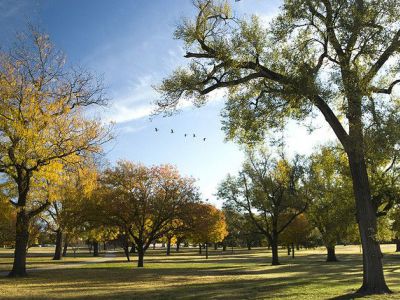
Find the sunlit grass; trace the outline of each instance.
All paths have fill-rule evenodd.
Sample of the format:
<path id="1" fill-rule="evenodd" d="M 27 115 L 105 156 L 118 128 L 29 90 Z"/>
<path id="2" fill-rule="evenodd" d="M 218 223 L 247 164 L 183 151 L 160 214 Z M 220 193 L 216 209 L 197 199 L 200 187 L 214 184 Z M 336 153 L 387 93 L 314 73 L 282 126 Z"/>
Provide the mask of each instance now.
<path id="1" fill-rule="evenodd" d="M 247 250 L 235 250 L 233 254 L 229 251 L 212 251 L 208 260 L 198 255 L 196 249 L 185 250 L 179 253 L 174 252 L 167 258 L 162 250 L 151 250 L 145 258 L 145 268 L 141 269 L 136 268 L 135 257 L 131 263 L 127 263 L 121 252 L 111 261 L 88 264 L 78 263 L 94 259 L 81 254 L 75 259 L 70 257 L 63 262 L 51 262 L 51 253 L 36 252 L 41 257 L 32 257 L 28 259 L 31 267 L 42 268 L 46 262 L 52 264 L 64 264 L 64 269 L 38 270 L 30 273 L 28 278 L 18 279 L 0 278 L 0 297 L 22 299 L 202 299 L 328 299 L 351 294 L 361 285 L 362 278 L 360 249 L 356 246 L 340 246 L 337 250 L 340 261 L 336 263 L 326 263 L 324 249 L 298 251 L 295 260 L 287 256 L 284 250 L 280 253 L 282 266 L 270 266 L 270 252 L 265 249 Z M 400 299 L 400 255 L 394 253 L 394 245 L 383 245 L 386 278 L 395 295 L 368 297 L 366 299 Z M 0 253 L 0 265 L 10 260 L 3 249 Z M 350 295 L 342 299 L 351 299 Z M 69 263 L 78 262 L 75 266 Z"/>

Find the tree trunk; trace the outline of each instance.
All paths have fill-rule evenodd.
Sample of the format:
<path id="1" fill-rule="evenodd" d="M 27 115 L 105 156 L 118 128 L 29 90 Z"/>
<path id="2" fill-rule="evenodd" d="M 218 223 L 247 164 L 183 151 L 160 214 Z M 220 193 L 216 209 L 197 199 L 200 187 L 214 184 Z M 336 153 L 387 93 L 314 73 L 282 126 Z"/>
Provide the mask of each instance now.
<path id="1" fill-rule="evenodd" d="M 292 259 L 296 258 L 295 257 L 295 250 L 294 243 L 292 243 Z"/>
<path id="2" fill-rule="evenodd" d="M 136 253 L 136 249 L 135 244 L 132 244 L 131 246 L 130 253 Z"/>
<path id="3" fill-rule="evenodd" d="M 144 251 L 143 246 L 138 246 L 138 262 L 137 267 L 144 267 Z"/>
<path id="4" fill-rule="evenodd" d="M 64 244 L 63 249 L 62 256 L 65 257 L 67 256 L 68 242 L 68 235 L 66 235 L 64 240 Z"/>
<path id="5" fill-rule="evenodd" d="M 126 245 L 124 245 L 123 250 L 124 248 L 124 252 L 128 262 L 130 262 L 130 254 L 129 247 L 126 243 Z"/>
<path id="6" fill-rule="evenodd" d="M 208 243 L 207 241 L 205 245 L 206 249 L 206 259 L 208 259 Z"/>
<path id="7" fill-rule="evenodd" d="M 226 246 L 225 242 L 222 247 L 223 247 L 222 250 L 222 251 L 226 251 L 227 246 Z"/>
<path id="8" fill-rule="evenodd" d="M 93 244 L 93 255 L 94 257 L 98 257 L 99 255 L 99 243 L 96 241 L 94 241 Z"/>
<path id="9" fill-rule="evenodd" d="M 291 254 L 291 249 L 290 245 L 287 245 L 287 251 L 289 257 Z"/>
<path id="10" fill-rule="evenodd" d="M 353 189 L 356 201 L 357 217 L 363 252 L 363 283 L 358 292 L 364 294 L 375 294 L 390 293 L 390 291 L 386 284 L 383 271 L 382 256 L 379 244 L 376 239 L 377 231 L 377 223 L 376 212 L 372 204 L 367 171 L 363 154 L 358 150 L 357 145 L 353 152 L 349 152 L 348 155 L 353 184 Z"/>
<path id="11" fill-rule="evenodd" d="M 270 240 L 270 244 L 272 249 L 272 265 L 280 265 L 279 261 L 278 250 L 278 235 L 276 231 L 274 231 L 271 236 Z"/>
<path id="12" fill-rule="evenodd" d="M 27 215 L 26 216 L 25 211 L 22 207 L 17 214 L 16 225 L 16 239 L 14 255 L 13 267 L 11 271 L 8 276 L 11 277 L 22 277 L 27 276 L 26 267 L 26 260 L 27 250 L 29 235 L 29 219 Z"/>
<path id="13" fill-rule="evenodd" d="M 400 240 L 398 239 L 396 239 L 396 252 L 400 252 Z"/>
<path id="14" fill-rule="evenodd" d="M 180 250 L 180 244 L 179 239 L 176 244 L 176 252 L 179 252 Z"/>
<path id="15" fill-rule="evenodd" d="M 325 261 L 330 262 L 336 262 L 338 261 L 336 257 L 335 250 L 335 246 L 328 246 L 326 247 L 327 251 L 327 260 Z"/>
<path id="16" fill-rule="evenodd" d="M 199 254 L 202 254 L 202 247 L 200 243 L 199 244 Z"/>
<path id="17" fill-rule="evenodd" d="M 123 246 L 124 252 L 128 262 L 130 262 L 130 254 L 129 243 L 129 239 L 127 235 L 125 234 L 123 237 Z"/>
<path id="18" fill-rule="evenodd" d="M 214 250 L 218 250 L 218 243 L 214 243 Z"/>
<path id="19" fill-rule="evenodd" d="M 168 256 L 170 255 L 171 245 L 171 238 L 167 238 L 167 242 L 166 255 Z"/>
<path id="20" fill-rule="evenodd" d="M 103 242 L 103 250 L 106 251 L 107 250 L 106 243 L 107 242 Z"/>
<path id="21" fill-rule="evenodd" d="M 61 229 L 58 229 L 56 232 L 56 243 L 55 252 L 53 258 L 53 260 L 61 260 L 62 254 L 62 233 Z"/>
<path id="22" fill-rule="evenodd" d="M 251 250 L 251 242 L 247 241 L 246 245 L 247 243 L 247 249 L 250 250 Z"/>

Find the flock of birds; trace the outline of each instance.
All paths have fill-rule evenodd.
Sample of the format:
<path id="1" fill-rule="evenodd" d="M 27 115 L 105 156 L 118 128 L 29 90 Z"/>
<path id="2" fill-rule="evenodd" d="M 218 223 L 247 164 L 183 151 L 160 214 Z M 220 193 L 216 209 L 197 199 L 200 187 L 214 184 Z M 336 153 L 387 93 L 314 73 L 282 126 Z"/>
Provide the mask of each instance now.
<path id="1" fill-rule="evenodd" d="M 189 136 L 189 134 L 185 133 L 184 132 L 184 136 L 185 138 Z M 196 138 L 196 134 L 194 132 L 192 135 L 193 138 Z M 155 131 L 156 133 L 160 131 L 159 130 L 158 128 L 155 128 Z M 173 129 L 172 130 L 171 128 L 170 133 L 173 134 L 175 133 Z M 205 136 L 203 139 L 204 143 L 206 140 Z"/>

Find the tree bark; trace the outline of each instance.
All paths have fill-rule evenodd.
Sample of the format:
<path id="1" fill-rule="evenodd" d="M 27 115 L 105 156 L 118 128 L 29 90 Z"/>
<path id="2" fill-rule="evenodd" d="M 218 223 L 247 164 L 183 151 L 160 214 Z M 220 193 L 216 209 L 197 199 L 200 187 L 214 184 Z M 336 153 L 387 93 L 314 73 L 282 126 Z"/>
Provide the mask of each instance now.
<path id="1" fill-rule="evenodd" d="M 99 243 L 96 241 L 94 241 L 93 244 L 93 255 L 94 257 L 98 257 L 99 255 Z"/>
<path id="2" fill-rule="evenodd" d="M 144 267 L 144 251 L 143 246 L 138 246 L 138 262 L 137 267 Z"/>
<path id="3" fill-rule="evenodd" d="M 294 243 L 292 243 L 292 259 L 296 258 L 295 257 L 295 250 Z"/>
<path id="4" fill-rule="evenodd" d="M 205 245 L 206 249 L 205 248 L 206 251 L 206 259 L 208 259 L 208 243 L 207 241 Z"/>
<path id="5" fill-rule="evenodd" d="M 169 256 L 171 251 L 170 252 L 171 248 L 171 238 L 167 238 L 167 242 L 166 255 Z"/>
<path id="6" fill-rule="evenodd" d="M 53 260 L 61 260 L 62 254 L 62 236 L 63 234 L 60 228 L 56 232 L 56 243 L 55 252 L 53 258 Z"/>
<path id="7" fill-rule="evenodd" d="M 291 254 L 291 249 L 290 245 L 287 245 L 287 253 L 289 257 Z"/>
<path id="8" fill-rule="evenodd" d="M 128 262 L 130 262 L 130 253 L 128 244 L 125 244 L 123 248 L 124 250 L 124 252 Z"/>
<path id="9" fill-rule="evenodd" d="M 386 284 L 383 271 L 382 256 L 379 244 L 376 239 L 377 231 L 377 223 L 376 212 L 372 204 L 368 176 L 364 156 L 356 146 L 353 152 L 348 152 L 349 161 L 353 184 L 353 189 L 356 201 L 357 217 L 363 252 L 363 283 L 358 292 L 364 294 L 378 294 L 389 293 L 391 292 Z"/>
<path id="10" fill-rule="evenodd" d="M 335 246 L 328 246 L 326 247 L 327 251 L 327 260 L 325 261 L 330 262 L 336 262 L 338 261 L 336 255 L 335 250 Z"/>
<path id="11" fill-rule="evenodd" d="M 179 252 L 180 250 L 180 244 L 179 239 L 176 244 L 176 252 Z"/>
<path id="12" fill-rule="evenodd" d="M 66 235 L 64 240 L 64 244 L 63 249 L 62 256 L 65 257 L 67 256 L 68 242 L 68 235 Z"/>
<path id="13" fill-rule="evenodd" d="M 218 243 L 214 243 L 214 250 L 218 250 Z"/>
<path id="14" fill-rule="evenodd" d="M 277 243 L 273 242 L 271 243 L 272 253 L 272 265 L 277 265 L 281 264 L 279 262 L 278 251 L 278 247 Z"/>
<path id="15" fill-rule="evenodd" d="M 130 251 L 130 253 L 136 253 L 136 247 L 134 243 L 132 243 Z"/>
<path id="16" fill-rule="evenodd" d="M 270 239 L 270 243 L 272 250 L 272 265 L 280 265 L 279 261 L 278 250 L 278 234 L 276 230 L 273 230 L 272 234 L 269 239 Z"/>
<path id="17" fill-rule="evenodd" d="M 251 250 L 251 242 L 247 241 L 246 245 L 247 243 L 247 249 L 250 250 Z"/>
<path id="18" fill-rule="evenodd" d="M 22 277 L 27 276 L 26 267 L 26 258 L 27 250 L 29 235 L 29 217 L 25 214 L 25 209 L 21 208 L 17 214 L 16 225 L 16 239 L 14 255 L 13 267 L 11 271 L 8 276 L 11 277 Z"/>
<path id="19" fill-rule="evenodd" d="M 199 244 L 199 254 L 202 254 L 202 247 L 200 243 Z"/>

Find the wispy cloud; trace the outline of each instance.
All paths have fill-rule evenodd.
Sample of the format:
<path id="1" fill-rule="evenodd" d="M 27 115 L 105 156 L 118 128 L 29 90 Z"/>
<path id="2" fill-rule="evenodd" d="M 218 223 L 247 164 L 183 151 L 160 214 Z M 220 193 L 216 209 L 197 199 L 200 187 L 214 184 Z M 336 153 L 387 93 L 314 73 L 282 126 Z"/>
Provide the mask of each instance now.
<path id="1" fill-rule="evenodd" d="M 111 107 L 107 112 L 105 118 L 107 122 L 123 123 L 141 119 L 150 117 L 155 110 L 154 100 L 158 98 L 159 94 L 154 90 L 153 85 L 156 81 L 154 76 L 150 75 L 141 76 L 133 86 L 133 88 L 129 89 L 126 94 L 119 97 L 115 97 L 112 102 Z M 225 98 L 226 91 L 222 89 L 213 91 L 208 97 L 210 103 L 215 103 L 221 101 Z M 179 109 L 186 109 L 194 106 L 190 101 L 189 101 L 182 101 L 179 106 Z"/>

